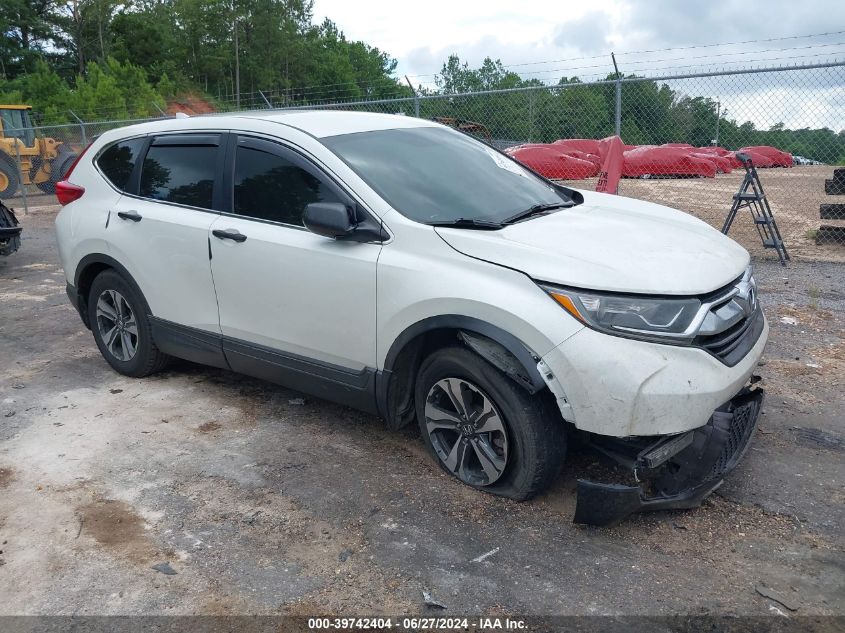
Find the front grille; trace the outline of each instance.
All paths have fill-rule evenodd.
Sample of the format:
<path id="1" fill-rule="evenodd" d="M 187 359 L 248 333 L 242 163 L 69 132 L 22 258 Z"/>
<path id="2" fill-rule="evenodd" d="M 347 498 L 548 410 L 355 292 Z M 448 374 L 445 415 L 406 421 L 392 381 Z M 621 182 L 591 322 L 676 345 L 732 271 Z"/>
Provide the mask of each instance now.
<path id="1" fill-rule="evenodd" d="M 726 431 L 727 437 L 721 452 L 718 458 L 712 467 L 711 478 L 716 478 L 720 477 L 733 468 L 742 456 L 754 430 L 762 401 L 759 396 L 748 400 L 742 404 L 733 408 L 730 412 L 723 412 L 717 411 L 713 416 L 730 416 L 730 421 L 723 419 L 726 424 L 722 428 Z"/>
<path id="2" fill-rule="evenodd" d="M 759 307 L 750 316 L 743 319 L 724 331 L 717 334 L 697 337 L 695 344 L 701 347 L 719 359 L 728 366 L 734 366 L 747 354 L 756 343 L 763 329 L 764 319 L 762 311 Z"/>

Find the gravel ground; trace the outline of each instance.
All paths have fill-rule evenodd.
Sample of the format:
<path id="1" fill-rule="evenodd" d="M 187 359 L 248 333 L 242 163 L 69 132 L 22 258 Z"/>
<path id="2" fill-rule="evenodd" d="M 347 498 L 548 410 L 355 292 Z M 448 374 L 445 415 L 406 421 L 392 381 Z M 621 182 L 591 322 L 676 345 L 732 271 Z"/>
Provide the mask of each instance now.
<path id="1" fill-rule="evenodd" d="M 637 516 L 610 530 L 572 525 L 575 480 L 603 467 L 595 454 L 575 447 L 557 484 L 539 499 L 520 504 L 478 493 L 453 481 L 436 467 L 413 432 L 388 432 L 376 418 L 229 372 L 181 363 L 154 377 L 134 381 L 111 372 L 67 300 L 52 229 L 54 208 L 42 208 L 21 218 L 25 231 L 21 250 L 0 264 L 0 614 L 324 614 L 425 613 L 423 589 L 448 606 L 447 614 L 642 614 L 845 615 L 845 537 L 842 533 L 845 473 L 845 264 L 796 262 L 786 269 L 770 261 L 758 262 L 759 290 L 773 329 L 761 371 L 769 394 L 759 429 L 747 457 L 721 489 L 696 510 Z"/>

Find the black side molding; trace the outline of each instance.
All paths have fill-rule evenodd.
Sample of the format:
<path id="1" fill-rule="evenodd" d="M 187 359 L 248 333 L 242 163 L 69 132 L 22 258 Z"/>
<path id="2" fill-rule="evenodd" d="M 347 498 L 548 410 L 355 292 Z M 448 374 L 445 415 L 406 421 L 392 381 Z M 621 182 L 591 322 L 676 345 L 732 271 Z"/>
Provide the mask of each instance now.
<path id="1" fill-rule="evenodd" d="M 84 322 L 85 321 L 85 317 L 83 313 L 82 308 L 79 303 L 78 292 L 75 286 L 67 282 L 66 287 L 66 293 L 68 297 L 70 302 L 77 311 Z"/>
<path id="2" fill-rule="evenodd" d="M 166 354 L 194 362 L 224 369 L 230 368 L 222 349 L 221 338 L 219 334 L 181 325 L 170 321 L 150 316 L 153 338 L 158 348 Z"/>
<path id="3" fill-rule="evenodd" d="M 227 337 L 223 337 L 222 344 L 225 356 L 232 370 L 279 384 L 286 387 L 370 413 L 378 413 L 375 395 L 375 368 L 364 368 L 358 371 Z"/>
<path id="4" fill-rule="evenodd" d="M 272 382 L 311 395 L 371 413 L 377 413 L 375 394 L 376 370 L 368 367 L 355 370 L 282 351 L 272 348 L 150 316 L 154 341 L 161 351 L 170 355 L 197 363 L 230 370 Z"/>

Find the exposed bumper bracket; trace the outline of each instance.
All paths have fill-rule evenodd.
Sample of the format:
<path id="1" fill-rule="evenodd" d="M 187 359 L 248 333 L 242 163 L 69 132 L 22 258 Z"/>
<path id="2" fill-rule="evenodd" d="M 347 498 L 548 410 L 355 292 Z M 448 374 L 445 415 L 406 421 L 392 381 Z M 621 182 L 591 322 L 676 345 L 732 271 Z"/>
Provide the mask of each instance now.
<path id="1" fill-rule="evenodd" d="M 743 456 L 754 432 L 764 396 L 763 389 L 746 387 L 730 401 L 717 409 L 706 425 L 691 432 L 693 436 L 684 448 L 655 468 L 643 468 L 642 459 L 628 460 L 620 455 L 616 460 L 627 466 L 632 467 L 641 485 L 633 486 L 577 480 L 577 502 L 574 523 L 600 526 L 614 526 L 635 512 L 695 508 L 722 484 L 724 476 L 730 473 Z M 631 447 L 643 456 L 640 443 Z M 614 452 L 603 452 L 616 458 Z"/>

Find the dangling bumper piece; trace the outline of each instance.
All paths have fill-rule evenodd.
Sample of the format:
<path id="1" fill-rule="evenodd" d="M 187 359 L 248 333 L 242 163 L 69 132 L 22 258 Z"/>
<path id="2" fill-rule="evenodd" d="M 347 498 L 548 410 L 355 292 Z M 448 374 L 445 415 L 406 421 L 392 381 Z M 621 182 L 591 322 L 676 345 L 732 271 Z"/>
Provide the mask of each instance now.
<path id="1" fill-rule="evenodd" d="M 599 483 L 583 480 L 577 481 L 577 502 L 574 522 L 598 526 L 614 526 L 633 513 L 645 511 L 694 508 L 722 484 L 724 477 L 732 471 L 744 455 L 753 435 L 764 397 L 764 391 L 753 386 L 760 378 L 752 377 L 751 385 L 716 410 L 706 425 L 680 435 L 648 440 L 595 441 L 594 446 L 631 470 L 638 486 Z"/>

